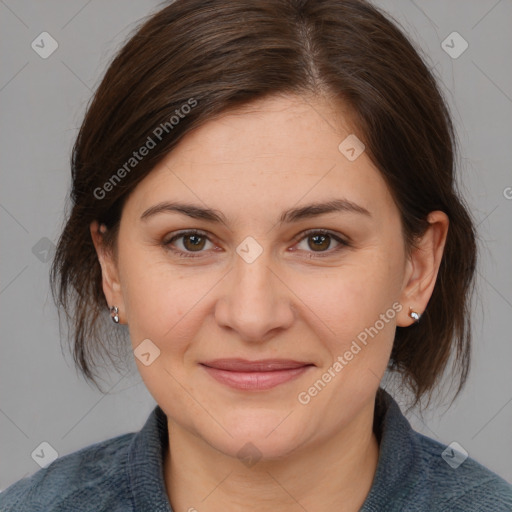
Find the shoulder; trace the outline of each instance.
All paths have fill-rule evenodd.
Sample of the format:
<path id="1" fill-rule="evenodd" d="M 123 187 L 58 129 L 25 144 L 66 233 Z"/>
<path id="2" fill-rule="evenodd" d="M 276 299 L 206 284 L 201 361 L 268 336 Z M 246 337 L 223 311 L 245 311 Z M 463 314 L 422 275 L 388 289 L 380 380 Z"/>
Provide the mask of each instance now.
<path id="1" fill-rule="evenodd" d="M 118 510 L 130 510 L 130 495 L 126 467 L 130 442 L 135 434 L 129 433 L 94 444 L 75 452 L 57 459 L 32 475 L 14 483 L 0 494 L 0 511 L 5 512 L 31 512 L 43 510 L 52 510 L 53 512 Z"/>
<path id="2" fill-rule="evenodd" d="M 401 411 L 397 403 L 387 392 L 383 391 L 376 403 L 376 419 L 374 428 L 380 440 L 378 466 L 372 487 L 362 510 L 369 512 L 395 512 L 399 511 L 416 512 L 432 511 L 439 512 L 512 512 L 512 485 L 470 457 L 460 445 L 452 443 L 448 446 L 415 431 Z"/>
<path id="3" fill-rule="evenodd" d="M 419 454 L 425 469 L 425 482 L 421 485 L 429 489 L 428 493 L 435 510 L 455 512 L 470 512 L 475 511 L 496 512 L 512 511 L 512 485 L 490 470 L 477 462 L 456 446 L 448 446 L 414 431 L 419 447 Z"/>

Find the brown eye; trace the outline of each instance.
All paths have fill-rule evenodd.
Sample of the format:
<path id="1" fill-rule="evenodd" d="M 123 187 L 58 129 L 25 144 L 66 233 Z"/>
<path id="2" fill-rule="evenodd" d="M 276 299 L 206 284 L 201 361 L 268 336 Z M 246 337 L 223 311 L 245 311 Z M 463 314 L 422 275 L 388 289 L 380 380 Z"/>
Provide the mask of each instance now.
<path id="1" fill-rule="evenodd" d="M 211 242 L 205 232 L 195 231 L 182 232 L 173 236 L 169 239 L 163 242 L 163 246 L 182 257 L 198 257 L 202 255 L 203 251 L 207 242 Z M 198 253 L 198 256 L 194 255 L 190 253 Z M 174 243 L 180 240 L 181 240 L 181 243 Z"/>
<path id="2" fill-rule="evenodd" d="M 313 241 L 310 243 L 308 243 L 308 246 L 316 251 L 317 249 L 319 250 L 328 249 L 330 245 L 331 237 L 328 235 L 319 234 L 321 235 L 313 235 L 308 237 L 308 241 Z"/>
<path id="3" fill-rule="evenodd" d="M 344 248 L 350 246 L 350 244 L 339 236 L 332 233 L 320 230 L 310 230 L 302 234 L 302 238 L 299 240 L 299 249 L 302 251 L 309 252 L 311 258 L 311 253 L 316 253 L 319 257 L 331 255 Z M 300 244 L 304 244 L 307 240 L 306 246 L 301 248 Z M 334 241 L 334 248 L 330 250 L 333 244 Z"/>
<path id="4" fill-rule="evenodd" d="M 191 235 L 186 235 L 182 236 L 183 240 L 183 244 L 186 249 L 192 251 L 199 251 L 204 248 L 206 238 L 200 235 L 193 234 Z"/>

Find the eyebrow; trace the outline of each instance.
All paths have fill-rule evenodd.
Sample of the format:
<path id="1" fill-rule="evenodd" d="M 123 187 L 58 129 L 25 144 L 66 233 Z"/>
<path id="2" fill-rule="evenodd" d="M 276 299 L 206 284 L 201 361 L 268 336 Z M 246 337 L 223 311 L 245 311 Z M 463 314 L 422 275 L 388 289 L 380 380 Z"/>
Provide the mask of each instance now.
<path id="1" fill-rule="evenodd" d="M 283 224 L 295 222 L 329 213 L 338 212 L 344 212 L 361 214 L 368 217 L 372 217 L 371 213 L 363 207 L 351 201 L 344 199 L 335 199 L 323 202 L 312 203 L 304 206 L 287 210 L 282 213 L 278 223 Z M 158 214 L 165 213 L 179 213 L 197 219 L 218 223 L 227 224 L 225 216 L 220 211 L 213 209 L 200 207 L 189 203 L 173 202 L 162 202 L 145 210 L 141 216 L 141 220 L 145 220 Z"/>

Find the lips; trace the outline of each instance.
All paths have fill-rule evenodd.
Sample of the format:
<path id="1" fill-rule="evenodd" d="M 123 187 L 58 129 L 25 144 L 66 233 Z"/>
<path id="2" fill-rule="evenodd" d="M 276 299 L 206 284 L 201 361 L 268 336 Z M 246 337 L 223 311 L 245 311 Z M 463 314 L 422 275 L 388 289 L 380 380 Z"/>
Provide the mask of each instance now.
<path id="1" fill-rule="evenodd" d="M 296 360 L 273 359 L 255 361 L 251 361 L 242 359 L 218 359 L 201 363 L 202 366 L 211 377 L 217 381 L 231 388 L 244 391 L 264 391 L 293 380 L 305 373 L 314 365 L 310 363 L 295 361 Z"/>
<path id="2" fill-rule="evenodd" d="M 305 366 L 310 366 L 312 363 L 300 362 L 294 360 L 272 359 L 252 361 L 241 359 L 219 359 L 202 363 L 205 366 L 216 369 L 237 372 L 267 372 L 281 370 L 286 370 L 299 368 Z"/>

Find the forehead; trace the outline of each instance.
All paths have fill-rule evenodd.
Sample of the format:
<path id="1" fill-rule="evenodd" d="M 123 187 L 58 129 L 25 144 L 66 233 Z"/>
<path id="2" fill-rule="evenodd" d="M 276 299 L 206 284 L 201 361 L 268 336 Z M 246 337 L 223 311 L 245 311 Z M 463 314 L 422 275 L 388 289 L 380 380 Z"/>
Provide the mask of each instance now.
<path id="1" fill-rule="evenodd" d="M 276 209 L 333 198 L 339 196 L 359 204 L 364 208 L 382 210 L 395 207 L 388 189 L 379 171 L 364 151 L 354 159 L 347 157 L 345 140 L 357 144 L 354 126 L 342 105 L 336 105 L 325 99 L 314 99 L 296 96 L 263 99 L 210 120 L 186 136 L 138 186 L 128 201 L 140 213 L 156 202 L 180 199 L 206 205 L 237 217 L 245 211 L 254 213 L 269 208 Z M 357 154 L 363 148 L 356 145 Z"/>
<path id="2" fill-rule="evenodd" d="M 354 131 L 353 125 L 347 113 L 326 98 L 312 98 L 295 96 L 274 96 L 256 101 L 238 109 L 226 112 L 204 124 L 186 137 L 169 157 L 168 162 L 176 163 L 186 161 L 202 160 L 202 156 L 198 149 L 200 145 L 208 154 L 208 158 L 214 164 L 229 165 L 230 161 L 237 163 L 244 159 L 253 162 L 253 158 L 262 159 L 281 159 L 288 161 L 300 160 L 304 157 L 312 158 L 316 161 L 320 160 L 333 161 L 333 155 L 337 156 L 339 141 Z"/>

